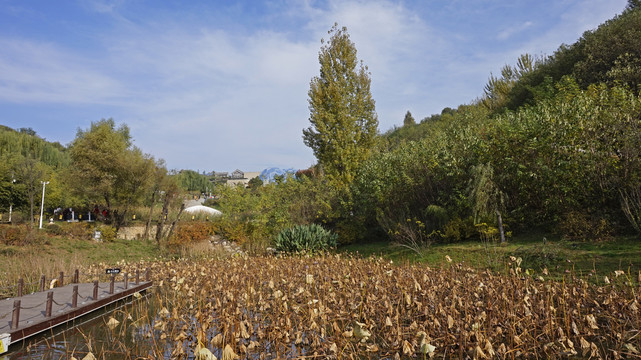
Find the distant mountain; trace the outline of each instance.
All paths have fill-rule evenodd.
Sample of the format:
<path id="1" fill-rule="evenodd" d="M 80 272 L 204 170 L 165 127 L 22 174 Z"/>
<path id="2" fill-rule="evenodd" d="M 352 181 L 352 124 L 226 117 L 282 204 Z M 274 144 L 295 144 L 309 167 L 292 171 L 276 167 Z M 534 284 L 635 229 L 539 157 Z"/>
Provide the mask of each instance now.
<path id="1" fill-rule="evenodd" d="M 259 176 L 262 181 L 266 183 L 269 182 L 273 182 L 275 176 L 285 176 L 288 174 L 294 175 L 296 171 L 296 170 L 292 168 L 288 169 L 283 169 L 275 167 L 271 167 L 273 168 L 264 169 Z"/>

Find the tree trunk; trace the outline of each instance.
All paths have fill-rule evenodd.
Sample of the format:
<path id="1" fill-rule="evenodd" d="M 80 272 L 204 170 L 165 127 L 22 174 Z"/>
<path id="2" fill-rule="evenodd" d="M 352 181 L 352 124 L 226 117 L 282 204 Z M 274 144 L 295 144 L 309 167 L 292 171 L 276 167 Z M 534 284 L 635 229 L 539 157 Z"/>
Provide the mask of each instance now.
<path id="1" fill-rule="evenodd" d="M 128 210 L 124 210 L 121 212 L 117 210 L 114 210 L 113 213 L 114 222 L 116 234 L 118 232 L 120 228 L 124 225 L 125 221 L 126 211 Z"/>
<path id="2" fill-rule="evenodd" d="M 34 197 L 33 192 L 30 192 L 29 196 L 30 208 L 30 228 L 33 228 L 34 224 Z"/>
<path id="3" fill-rule="evenodd" d="M 155 190 L 152 194 L 151 203 L 148 218 L 143 236 L 144 239 L 148 239 L 150 230 L 153 212 L 155 201 L 156 192 Z"/>
<path id="4" fill-rule="evenodd" d="M 172 223 L 171 227 L 167 236 L 167 239 L 169 239 L 173 233 L 175 226 L 177 222 L 180 218 L 182 213 L 185 208 L 184 202 L 181 206 L 180 210 L 176 218 Z"/>
<path id="5" fill-rule="evenodd" d="M 166 193 L 165 196 L 163 203 L 163 206 L 161 211 L 161 215 L 157 225 L 157 230 L 155 236 L 156 241 L 158 248 L 160 245 L 160 241 L 162 237 L 163 230 L 165 222 L 167 219 L 169 207 L 170 199 L 169 193 Z"/>
<path id="6" fill-rule="evenodd" d="M 500 235 L 501 243 L 502 244 L 506 242 L 505 237 L 503 225 L 502 221 L 502 217 L 500 211 L 496 210 L 496 212 L 498 223 L 499 231 Z"/>

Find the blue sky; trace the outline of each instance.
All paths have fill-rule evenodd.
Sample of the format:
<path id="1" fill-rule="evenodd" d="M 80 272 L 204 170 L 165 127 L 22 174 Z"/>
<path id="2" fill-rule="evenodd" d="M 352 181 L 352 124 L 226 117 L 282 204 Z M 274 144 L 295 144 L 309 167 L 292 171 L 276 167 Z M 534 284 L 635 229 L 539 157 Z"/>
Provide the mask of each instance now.
<path id="1" fill-rule="evenodd" d="M 369 68 L 381 133 L 401 123 L 408 109 L 417 120 L 478 98 L 491 72 L 497 74 L 505 63 L 513 64 L 520 54 L 551 55 L 562 43 L 573 44 L 586 30 L 590 30 L 624 10 L 627 0 L 459 0 L 353 1 L 277 0 L 269 1 L 87 0 L 0 0 L 0 124 L 15 128 L 30 127 L 47 140 L 71 143 L 78 128 L 87 129 L 92 121 L 108 118 L 129 125 L 136 146 L 155 157 L 165 159 L 170 169 L 259 171 L 267 167 L 306 168 L 315 162 L 312 152 L 302 142 L 302 129 L 309 126 L 307 95 L 310 80 L 319 73 L 318 50 L 334 22 L 346 26 L 360 58 Z"/>

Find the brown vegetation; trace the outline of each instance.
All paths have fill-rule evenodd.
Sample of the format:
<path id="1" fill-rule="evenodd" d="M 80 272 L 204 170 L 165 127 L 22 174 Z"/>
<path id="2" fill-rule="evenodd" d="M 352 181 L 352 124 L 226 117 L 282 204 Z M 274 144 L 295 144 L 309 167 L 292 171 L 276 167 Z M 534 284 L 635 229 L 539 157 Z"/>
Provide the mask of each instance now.
<path id="1" fill-rule="evenodd" d="M 199 353 L 230 359 L 232 353 L 244 358 L 414 358 L 544 358 L 570 356 L 602 358 L 619 358 L 638 355 L 641 348 L 639 305 L 636 295 L 639 286 L 626 273 L 618 272 L 605 285 L 593 285 L 570 274 L 560 283 L 522 273 L 517 261 L 505 265 L 509 275 L 499 275 L 451 263 L 445 268 L 437 269 L 413 265 L 396 265 L 380 259 L 365 260 L 338 256 L 301 258 L 238 257 L 222 260 L 205 259 L 197 261 L 172 260 L 143 265 L 152 267 L 158 287 L 152 299 L 153 315 L 138 319 L 121 319 L 125 327 L 114 331 L 140 334 L 135 347 L 127 346 L 122 338 L 107 339 L 116 350 L 126 345 L 131 355 L 186 357 Z"/>

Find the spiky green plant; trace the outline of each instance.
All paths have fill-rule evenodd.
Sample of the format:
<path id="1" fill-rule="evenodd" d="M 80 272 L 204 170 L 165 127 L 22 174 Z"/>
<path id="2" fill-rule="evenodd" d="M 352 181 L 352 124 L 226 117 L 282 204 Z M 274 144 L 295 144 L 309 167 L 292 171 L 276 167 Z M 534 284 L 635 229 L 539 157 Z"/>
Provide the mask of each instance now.
<path id="1" fill-rule="evenodd" d="M 330 231 L 316 224 L 309 225 L 299 225 L 282 230 L 275 239 L 275 246 L 277 250 L 289 253 L 297 253 L 304 252 L 311 253 L 326 250 L 336 246 L 338 236 Z"/>

